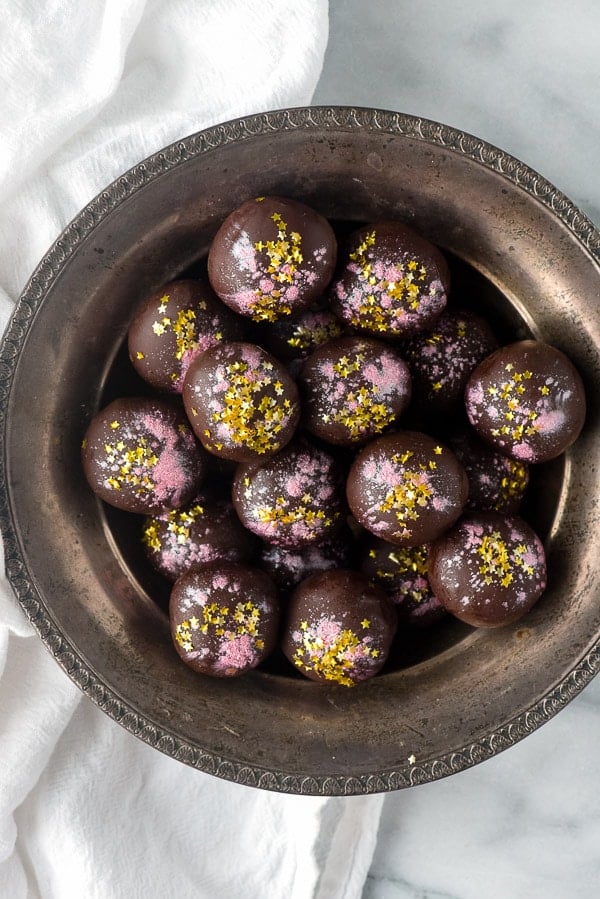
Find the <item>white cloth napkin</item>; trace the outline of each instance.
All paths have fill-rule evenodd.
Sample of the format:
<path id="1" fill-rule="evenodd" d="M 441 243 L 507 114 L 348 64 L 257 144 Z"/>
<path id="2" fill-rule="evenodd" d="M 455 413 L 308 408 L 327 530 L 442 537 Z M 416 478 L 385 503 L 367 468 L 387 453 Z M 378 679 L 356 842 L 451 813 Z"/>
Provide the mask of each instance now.
<path id="1" fill-rule="evenodd" d="M 326 899 L 360 896 L 373 853 L 382 797 L 359 797 L 348 800 L 282 796 L 227 783 L 191 769 L 146 746 L 106 717 L 72 684 L 34 634 L 4 578 L 0 581 L 0 896 L 6 899 L 112 899 L 118 897 L 227 897 L 322 897 Z M 309 103 L 321 69 L 328 33 L 327 0 L 167 0 L 18 0 L 3 6 L 0 32 L 3 54 L 0 69 L 0 325 L 3 329 L 23 285 L 46 249 L 80 208 L 121 172 L 169 142 L 214 123 L 261 110 Z"/>

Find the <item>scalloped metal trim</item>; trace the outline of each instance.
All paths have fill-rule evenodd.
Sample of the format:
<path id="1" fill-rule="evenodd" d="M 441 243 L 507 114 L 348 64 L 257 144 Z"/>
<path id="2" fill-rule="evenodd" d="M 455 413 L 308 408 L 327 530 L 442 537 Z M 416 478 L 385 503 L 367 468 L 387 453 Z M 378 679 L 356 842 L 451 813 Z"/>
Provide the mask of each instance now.
<path id="1" fill-rule="evenodd" d="M 220 124 L 172 144 L 131 168 L 93 199 L 66 228 L 40 262 L 23 291 L 5 333 L 0 350 L 0 450 L 4 460 L 6 412 L 18 356 L 37 309 L 50 286 L 85 236 L 113 209 L 149 182 L 190 158 L 225 145 L 270 132 L 319 129 L 344 130 L 373 130 L 400 135 L 442 147 L 467 157 L 504 176 L 550 209 L 575 235 L 596 261 L 600 262 L 600 233 L 586 215 L 545 178 L 512 156 L 474 136 L 433 121 L 396 112 L 375 109 L 342 107 L 304 107 L 262 113 Z M 600 669 L 600 640 L 595 644 L 568 675 L 533 706 L 481 740 L 434 759 L 367 775 L 303 777 L 236 763 L 179 740 L 131 708 L 88 669 L 68 640 L 58 631 L 42 598 L 38 595 L 16 540 L 3 465 L 0 474 L 0 527 L 3 537 L 7 577 L 17 598 L 41 639 L 63 670 L 101 710 L 135 736 L 169 756 L 203 772 L 241 784 L 289 794 L 344 796 L 391 791 L 437 780 L 481 763 L 518 742 L 554 716 L 590 682 Z"/>

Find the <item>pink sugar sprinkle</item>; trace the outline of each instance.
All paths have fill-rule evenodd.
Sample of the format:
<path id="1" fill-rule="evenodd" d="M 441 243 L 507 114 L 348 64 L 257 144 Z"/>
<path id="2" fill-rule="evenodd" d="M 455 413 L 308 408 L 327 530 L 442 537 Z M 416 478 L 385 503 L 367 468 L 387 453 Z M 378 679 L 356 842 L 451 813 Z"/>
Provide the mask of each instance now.
<path id="1" fill-rule="evenodd" d="M 226 640 L 221 644 L 217 666 L 219 670 L 225 670 L 234 669 L 238 671 L 251 667 L 256 664 L 258 658 L 255 649 L 252 637 L 247 634 L 243 634 Z"/>

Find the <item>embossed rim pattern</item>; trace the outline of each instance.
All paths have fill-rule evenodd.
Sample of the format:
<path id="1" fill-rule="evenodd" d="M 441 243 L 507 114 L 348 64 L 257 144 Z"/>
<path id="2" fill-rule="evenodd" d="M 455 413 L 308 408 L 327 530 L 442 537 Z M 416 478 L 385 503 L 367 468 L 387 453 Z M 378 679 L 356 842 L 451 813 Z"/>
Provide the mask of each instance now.
<path id="1" fill-rule="evenodd" d="M 261 113 L 221 124 L 185 138 L 152 155 L 115 180 L 79 213 L 48 251 L 24 289 L 3 338 L 0 354 L 1 433 L 3 464 L 0 476 L 0 518 L 8 579 L 24 611 L 45 645 L 65 672 L 101 710 L 135 736 L 164 753 L 202 771 L 239 783 L 279 792 L 312 795 L 353 795 L 395 790 L 439 779 L 485 760 L 520 741 L 556 714 L 590 682 L 600 669 L 600 641 L 596 642 L 564 679 L 537 702 L 482 739 L 427 762 L 351 777 L 346 776 L 304 777 L 238 763 L 192 746 L 138 714 L 91 670 L 55 624 L 50 610 L 37 592 L 14 529 L 6 473 L 6 413 L 19 354 L 37 310 L 49 288 L 81 242 L 106 215 L 147 184 L 188 159 L 223 146 L 268 133 L 317 129 L 369 130 L 401 136 L 437 146 L 466 157 L 501 175 L 547 207 L 571 232 L 596 261 L 600 261 L 600 233 L 589 219 L 550 182 L 515 158 L 480 139 L 440 123 L 395 112 L 374 109 L 331 107 L 309 107 Z"/>

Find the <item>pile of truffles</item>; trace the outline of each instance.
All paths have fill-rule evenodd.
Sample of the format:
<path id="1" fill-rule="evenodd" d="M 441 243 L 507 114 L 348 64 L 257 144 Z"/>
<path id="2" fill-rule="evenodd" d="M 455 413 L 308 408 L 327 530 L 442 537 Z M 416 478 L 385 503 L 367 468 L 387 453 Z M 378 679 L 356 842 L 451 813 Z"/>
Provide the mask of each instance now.
<path id="1" fill-rule="evenodd" d="M 128 334 L 128 355 L 136 371 L 152 388 L 146 396 L 118 398 L 91 420 L 82 447 L 83 469 L 91 488 L 104 502 L 142 517 L 139 535 L 149 564 L 170 582 L 170 619 L 174 646 L 185 663 L 200 673 L 229 678 L 256 667 L 279 646 L 291 664 L 311 680 L 351 686 L 378 673 L 387 660 L 397 629 L 431 626 L 449 613 L 472 626 L 492 627 L 516 621 L 536 603 L 546 586 L 544 545 L 517 512 L 528 483 L 529 466 L 555 458 L 575 441 L 585 421 L 585 400 L 581 377 L 563 353 L 547 344 L 528 339 L 500 347 L 488 320 L 449 301 L 449 267 L 440 250 L 402 223 L 387 221 L 365 225 L 339 242 L 328 220 L 301 202 L 279 197 L 258 197 L 245 202 L 222 223 L 209 250 L 206 278 L 173 281 L 148 297 L 134 315 Z"/>

